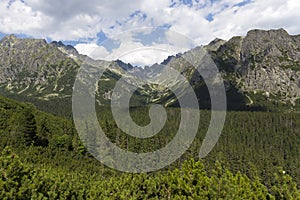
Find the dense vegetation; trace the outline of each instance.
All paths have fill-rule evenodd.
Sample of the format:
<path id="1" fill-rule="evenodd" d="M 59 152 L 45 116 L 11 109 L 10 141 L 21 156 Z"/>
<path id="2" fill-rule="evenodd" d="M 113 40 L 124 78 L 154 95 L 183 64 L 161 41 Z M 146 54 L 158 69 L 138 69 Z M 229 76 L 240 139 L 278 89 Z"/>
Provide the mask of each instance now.
<path id="1" fill-rule="evenodd" d="M 0 195 L 0 199 L 105 199 L 190 199 L 300 199 L 300 193 L 291 177 L 280 172 L 274 175 L 274 183 L 269 189 L 260 182 L 259 177 L 255 177 L 253 181 L 241 173 L 232 174 L 228 169 L 224 168 L 218 163 L 215 166 L 210 175 L 208 175 L 203 165 L 200 161 L 196 162 L 189 160 L 183 163 L 181 169 L 177 169 L 164 173 L 158 173 L 154 175 L 144 174 L 125 174 L 105 179 L 99 174 L 90 175 L 83 173 L 70 172 L 60 168 L 56 169 L 47 167 L 34 168 L 30 165 L 20 161 L 19 157 L 6 148 L 0 155 L 1 178 L 0 183 L 1 188 Z"/>
<path id="2" fill-rule="evenodd" d="M 0 199 L 136 199 L 300 199 L 299 189 L 300 181 L 300 118 L 298 113 L 237 112 L 228 112 L 227 120 L 219 142 L 209 156 L 199 161 L 197 157 L 200 145 L 206 132 L 210 118 L 210 111 L 201 111 L 200 128 L 194 143 L 186 153 L 174 163 L 159 172 L 144 174 L 124 174 L 108 168 L 102 165 L 87 152 L 77 136 L 72 120 L 47 114 L 38 110 L 32 104 L 23 104 L 0 97 L 0 177 Z M 98 107 L 98 118 L 108 137 L 115 143 L 122 148 L 137 152 L 146 152 L 160 148 L 170 141 L 176 132 L 180 118 L 180 110 L 175 108 L 167 108 L 168 120 L 162 131 L 154 137 L 144 140 L 131 137 L 119 130 L 112 118 L 110 109 Z M 138 124 L 143 125 L 149 123 L 148 108 L 134 108 L 131 113 L 132 117 Z"/>

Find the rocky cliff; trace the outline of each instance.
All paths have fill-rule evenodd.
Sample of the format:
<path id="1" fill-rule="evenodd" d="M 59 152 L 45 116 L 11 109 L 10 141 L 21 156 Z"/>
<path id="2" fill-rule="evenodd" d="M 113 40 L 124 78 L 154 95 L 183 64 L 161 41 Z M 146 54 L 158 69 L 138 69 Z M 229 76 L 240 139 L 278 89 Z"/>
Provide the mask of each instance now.
<path id="1" fill-rule="evenodd" d="M 249 104 L 254 104 L 255 99 L 251 99 L 251 95 L 255 98 L 256 93 L 257 94 L 263 95 L 267 101 L 277 101 L 280 103 L 295 105 L 300 96 L 300 47 L 299 36 L 291 36 L 284 29 L 266 31 L 262 30 L 250 30 L 245 37 L 234 37 L 217 48 L 211 50 L 209 47 L 214 44 L 208 44 L 208 50 L 221 70 L 226 72 L 226 77 L 243 93 L 247 95 L 250 101 Z"/>

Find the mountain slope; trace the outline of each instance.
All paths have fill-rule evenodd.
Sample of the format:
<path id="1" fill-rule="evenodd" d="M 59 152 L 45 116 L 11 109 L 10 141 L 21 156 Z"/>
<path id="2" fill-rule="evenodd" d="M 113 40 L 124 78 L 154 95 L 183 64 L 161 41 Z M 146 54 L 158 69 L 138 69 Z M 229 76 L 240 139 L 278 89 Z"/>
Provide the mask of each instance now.
<path id="1" fill-rule="evenodd" d="M 207 50 L 218 67 L 223 78 L 226 89 L 229 109 L 257 109 L 261 110 L 292 109 L 299 109 L 300 89 L 300 44 L 299 40 L 300 36 L 290 36 L 284 29 L 266 31 L 262 30 L 255 30 L 249 31 L 245 37 L 234 37 L 227 41 L 216 39 L 203 48 Z M 200 77 L 189 63 L 182 58 L 185 57 L 192 57 L 192 59 L 199 59 L 200 55 L 197 55 L 197 48 L 180 55 L 170 57 L 162 63 L 175 67 L 187 76 L 199 96 L 209 101 L 209 95 Z M 209 103 L 203 105 L 209 105 Z"/>
<path id="2" fill-rule="evenodd" d="M 131 106 L 144 105 L 148 103 L 160 103 L 166 106 L 179 106 L 175 95 L 170 91 L 169 86 L 181 87 L 181 80 L 168 77 L 166 71 L 170 67 L 177 70 L 181 74 L 185 76 L 194 89 L 199 102 L 200 108 L 210 108 L 209 92 L 201 76 L 191 64 L 201 63 L 201 49 L 206 50 L 218 67 L 224 80 L 227 95 L 228 109 L 236 110 L 299 110 L 300 105 L 300 36 L 291 36 L 284 29 L 266 31 L 262 30 L 250 30 L 245 37 L 236 36 L 227 41 L 216 39 L 206 46 L 196 48 L 181 54 L 169 57 L 161 63 L 143 69 L 126 64 L 119 60 L 110 62 L 96 61 L 80 54 L 70 45 L 66 46 L 60 42 L 53 42 L 49 44 L 44 40 L 32 39 L 19 39 L 12 35 L 4 37 L 0 42 L 0 93 L 5 96 L 24 101 L 30 101 L 44 110 L 57 113 L 61 110 L 71 112 L 71 98 L 75 77 L 82 63 L 87 62 L 95 67 L 103 68 L 104 64 L 108 66 L 98 84 L 97 101 L 99 105 L 109 105 L 115 85 L 121 77 L 125 78 L 124 91 L 133 86 L 137 88 L 131 100 Z"/>
<path id="3" fill-rule="evenodd" d="M 210 52 L 220 69 L 226 73 L 227 79 L 233 83 L 248 99 L 249 104 L 261 104 L 266 107 L 266 102 L 272 102 L 275 104 L 282 104 L 292 107 L 296 106 L 296 102 L 299 106 L 300 90 L 300 47 L 299 36 L 290 36 L 284 29 L 266 31 L 262 30 L 255 30 L 249 31 L 245 37 L 235 37 L 219 47 L 217 50 Z M 261 98 L 264 102 L 259 102 Z"/>
<path id="4" fill-rule="evenodd" d="M 71 109 L 71 96 L 73 91 L 73 87 L 76 75 L 82 63 L 87 60 L 93 60 L 85 56 L 79 54 L 73 46 L 66 46 L 61 42 L 53 42 L 49 44 L 44 40 L 36 39 L 19 39 L 13 35 L 9 35 L 0 40 L 0 94 L 12 98 L 23 101 L 28 101 L 33 103 L 43 110 L 49 111 L 58 114 L 63 114 L 66 110 L 70 115 Z M 106 70 L 100 81 L 103 87 L 99 88 L 99 102 L 106 104 L 110 97 L 110 90 L 125 71 L 133 68 L 130 64 L 126 64 L 118 60 L 117 61 L 107 62 L 110 70 Z M 101 61 L 93 61 L 95 65 L 100 65 Z"/>

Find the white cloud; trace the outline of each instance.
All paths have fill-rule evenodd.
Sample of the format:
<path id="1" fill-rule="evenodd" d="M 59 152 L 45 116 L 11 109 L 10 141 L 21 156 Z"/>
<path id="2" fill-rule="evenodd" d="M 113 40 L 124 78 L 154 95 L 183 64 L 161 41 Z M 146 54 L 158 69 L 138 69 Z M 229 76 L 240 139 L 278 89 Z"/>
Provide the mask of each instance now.
<path id="1" fill-rule="evenodd" d="M 0 1 L 0 11 L 1 9 L 0 18 L 0 28 L 1 32 L 8 33 L 31 33 L 31 35 L 35 35 L 42 36 L 41 32 L 40 27 L 43 27 L 48 22 L 52 20 L 46 16 L 41 12 L 37 11 L 35 11 L 29 6 L 24 5 L 23 3 L 19 1 L 15 1 L 10 4 L 8 0 L 3 0 L 5 1 Z"/>
<path id="2" fill-rule="evenodd" d="M 130 63 L 134 65 L 141 66 L 149 66 L 155 63 L 159 63 L 161 62 L 168 57 L 168 55 L 175 53 L 166 51 L 163 49 L 161 49 L 154 47 L 148 49 L 145 47 L 144 47 L 140 49 L 137 49 L 134 51 L 127 52 L 127 54 L 123 54 L 119 59 L 127 63 Z"/>
<path id="3" fill-rule="evenodd" d="M 180 47 L 175 45 L 169 44 L 166 42 L 165 44 L 159 43 L 155 44 L 154 42 L 151 46 L 144 46 L 143 44 L 134 42 L 128 42 L 123 45 L 122 45 L 117 49 L 112 52 L 107 58 L 109 60 L 114 60 L 118 59 L 122 60 L 127 63 L 131 63 L 137 65 L 151 65 L 155 63 L 160 63 L 170 55 L 174 55 L 180 52 L 184 52 L 184 51 L 188 50 L 188 48 Z"/>
<path id="4" fill-rule="evenodd" d="M 75 45 L 75 47 L 80 54 L 87 55 L 92 58 L 95 59 L 103 59 L 109 55 L 109 53 L 103 46 L 99 46 L 96 44 L 91 43 L 89 44 L 79 44 Z"/>
<path id="5" fill-rule="evenodd" d="M 300 7 L 300 3 L 295 3 L 295 0 L 265 0 L 263 1 L 256 1 L 241 8 L 234 7 L 226 10 L 222 12 L 215 16 L 215 20 L 211 24 L 212 27 L 218 27 L 215 32 L 215 34 L 226 39 L 228 39 L 234 35 L 245 35 L 248 30 L 256 28 L 265 29 L 269 29 L 284 28 L 291 34 L 300 34 L 300 27 L 296 24 L 300 19 L 299 11 Z"/>
<path id="6" fill-rule="evenodd" d="M 198 10 L 184 6 L 181 6 L 177 8 L 173 8 L 170 12 L 170 16 L 174 18 L 174 22 L 170 29 L 170 30 L 178 32 L 186 36 L 195 40 L 201 38 L 199 42 L 207 41 L 211 39 L 212 32 L 209 26 L 209 22 L 205 19 L 205 12 L 202 11 L 204 10 Z"/>
<path id="7" fill-rule="evenodd" d="M 141 66 L 150 65 L 154 63 L 160 63 L 169 56 L 188 49 L 184 49 L 177 46 L 166 44 L 154 44 L 150 46 L 144 46 L 142 43 L 130 41 L 132 40 L 128 40 L 123 42 L 122 42 L 119 48 L 115 49 L 110 52 L 102 46 L 95 44 L 77 44 L 75 47 L 79 53 L 87 55 L 94 59 L 103 60 L 115 60 L 119 59 L 127 63 L 132 63 L 130 64 Z"/>
<path id="8" fill-rule="evenodd" d="M 207 43 L 216 37 L 227 39 L 235 35 L 245 35 L 249 29 L 258 28 L 264 29 L 279 28 L 284 27 L 290 34 L 300 34 L 300 28 L 299 24 L 300 16 L 300 5 L 298 0 L 254 0 L 245 5 L 239 4 L 244 0 L 222 0 L 218 1 L 202 0 L 197 1 L 193 0 L 191 4 L 185 5 L 179 0 L 144 0 L 134 1 L 130 0 L 118 1 L 104 0 L 100 1 L 96 0 L 92 0 L 85 2 L 78 0 L 67 1 L 55 0 L 29 0 L 25 1 L 17 0 L 13 1 L 5 0 L 0 0 L 0 30 L 4 33 L 20 33 L 36 37 L 48 37 L 54 40 L 71 40 L 75 41 L 81 39 L 97 41 L 97 33 L 103 31 L 107 37 L 112 37 L 119 36 L 118 40 L 121 44 L 119 48 L 109 51 L 103 47 L 97 49 L 94 57 L 105 57 L 119 55 L 129 50 L 136 49 L 148 48 L 150 42 L 154 48 L 160 48 L 159 45 L 165 47 L 171 44 L 172 48 L 176 47 L 178 51 L 183 51 L 191 47 L 190 40 L 181 40 L 177 39 L 173 32 L 177 32 L 190 38 L 199 45 Z M 157 41 L 149 41 L 145 44 L 134 37 L 134 32 L 142 34 L 149 34 L 150 29 L 141 29 L 141 27 L 165 26 L 168 25 L 169 31 L 164 32 L 164 39 L 161 44 Z M 138 55 L 126 56 L 123 58 L 131 61 L 135 58 L 141 63 L 157 62 L 164 54 L 158 51 L 154 52 L 148 49 L 143 51 Z M 90 54 L 92 49 L 96 44 L 79 44 L 75 46 L 81 53 Z M 209 14 L 213 19 L 210 23 L 206 18 Z"/>

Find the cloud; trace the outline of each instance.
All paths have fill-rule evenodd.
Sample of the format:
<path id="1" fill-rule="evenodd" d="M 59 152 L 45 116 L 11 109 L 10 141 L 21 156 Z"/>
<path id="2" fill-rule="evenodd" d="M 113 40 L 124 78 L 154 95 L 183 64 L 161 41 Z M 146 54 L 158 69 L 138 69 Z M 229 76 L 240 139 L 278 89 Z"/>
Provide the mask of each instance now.
<path id="1" fill-rule="evenodd" d="M 148 45 L 144 44 L 136 38 L 134 30 L 131 32 L 125 32 L 121 34 L 114 38 L 120 42 L 120 46 L 116 48 L 109 50 L 103 46 L 107 46 L 105 41 L 102 45 L 92 44 L 77 44 L 75 47 L 80 53 L 85 54 L 95 59 L 102 60 L 115 60 L 119 59 L 127 63 L 130 63 L 134 65 L 141 66 L 150 65 L 154 63 L 159 63 L 161 62 L 170 55 L 180 52 L 188 50 L 182 42 L 190 42 L 187 38 L 177 33 L 173 33 L 174 36 L 171 37 L 171 31 L 161 32 L 161 42 L 155 42 L 155 40 L 148 41 Z M 167 40 L 171 38 L 175 39 L 176 42 L 180 40 L 183 45 L 177 45 L 171 42 Z M 148 29 L 143 29 L 141 30 L 147 32 Z M 165 32 L 167 36 L 165 38 Z M 107 42 L 110 43 L 109 39 Z M 135 37 L 135 39 L 132 38 Z"/>
<path id="2" fill-rule="evenodd" d="M 148 46 L 144 46 L 142 43 L 134 42 L 125 42 L 119 47 L 121 48 L 116 49 L 113 51 L 111 53 L 107 58 L 109 60 L 114 60 L 118 59 L 122 60 L 127 63 L 132 63 L 132 64 L 140 66 L 151 65 L 155 63 L 160 63 L 170 55 L 174 55 L 180 52 L 182 52 L 188 50 L 188 48 L 184 48 L 174 45 L 170 44 L 166 40 L 164 44 L 160 43 L 152 43 L 154 44 Z"/>
<path id="3" fill-rule="evenodd" d="M 91 44 L 84 44 L 83 43 L 75 45 L 75 47 L 79 53 L 84 54 L 82 55 L 87 55 L 92 58 L 95 59 L 103 59 L 109 55 L 109 52 L 105 47 L 97 45 L 98 44 L 89 43 Z"/>
<path id="4" fill-rule="evenodd" d="M 137 66 L 149 66 L 155 63 L 159 63 L 163 61 L 165 59 L 171 54 L 174 54 L 174 52 L 170 52 L 166 51 L 163 49 L 161 49 L 153 47 L 148 49 L 145 47 L 144 47 L 140 49 L 136 49 L 136 51 L 126 52 L 129 54 L 124 54 L 118 58 L 126 63 L 130 63 Z"/>
<path id="5" fill-rule="evenodd" d="M 215 32 L 216 35 L 223 36 L 223 38 L 228 39 L 234 35 L 245 35 L 248 30 L 256 28 L 264 29 L 268 29 L 285 28 L 291 34 L 300 34 L 300 27 L 298 26 L 296 21 L 299 21 L 300 17 L 299 11 L 300 7 L 300 4 L 293 0 L 286 1 L 282 0 L 265 0 L 263 1 L 256 1 L 240 8 L 236 6 L 228 9 L 216 15 L 214 20 L 211 24 L 212 27 L 219 27 Z"/>
<path id="6" fill-rule="evenodd" d="M 179 51 L 183 51 L 195 45 L 205 44 L 217 37 L 227 39 L 235 35 L 245 35 L 249 29 L 258 28 L 264 29 L 285 28 L 290 34 L 300 34 L 300 28 L 298 24 L 300 18 L 300 5 L 297 0 L 178 0 L 141 0 L 137 1 L 127 0 L 121 1 L 101 0 L 91 0 L 84 2 L 80 0 L 65 1 L 57 0 L 29 0 L 25 1 L 17 0 L 0 0 L 0 31 L 7 34 L 13 33 L 22 34 L 34 37 L 50 38 L 51 40 L 84 41 L 84 44 L 79 44 L 75 46 L 81 53 L 90 54 L 92 48 L 99 46 L 102 40 L 98 38 L 101 34 L 110 39 L 111 43 L 103 42 L 107 44 L 97 50 L 100 56 L 92 55 L 96 57 L 104 57 L 116 55 L 134 48 L 158 48 L 170 46 Z M 138 63 L 156 62 L 164 53 L 149 50 L 141 50 L 140 55 L 130 56 L 125 56 L 124 59 L 131 60 L 135 57 Z M 190 39 L 179 40 L 174 32 L 180 33 Z M 151 29 L 142 27 L 165 27 L 165 31 L 157 32 L 155 28 Z"/>
<path id="7" fill-rule="evenodd" d="M 34 11 L 31 7 L 26 5 L 20 1 L 14 1 L 2 0 L 4 1 L 0 1 L 0 11 L 1 9 L 0 18 L 0 30 L 4 33 L 19 33 L 17 34 L 26 33 L 32 35 L 37 35 L 41 36 L 40 31 L 41 33 L 41 27 L 48 23 L 51 19 L 44 15 L 42 12 L 38 11 Z"/>

